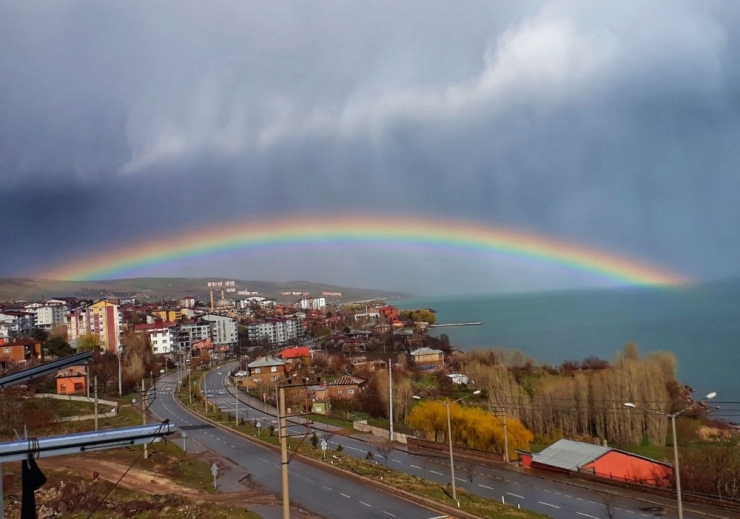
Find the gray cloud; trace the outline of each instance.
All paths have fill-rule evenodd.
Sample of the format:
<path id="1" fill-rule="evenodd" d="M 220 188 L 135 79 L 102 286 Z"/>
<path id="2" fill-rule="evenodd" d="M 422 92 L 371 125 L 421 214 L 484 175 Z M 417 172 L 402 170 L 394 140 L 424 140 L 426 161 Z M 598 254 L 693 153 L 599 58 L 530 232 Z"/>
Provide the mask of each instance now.
<path id="1" fill-rule="evenodd" d="M 737 275 L 739 211 L 734 198 L 739 189 L 740 96 L 738 59 L 740 8 L 724 3 L 673 2 L 669 4 L 550 2 L 455 6 L 428 2 L 353 4 L 341 3 L 159 3 L 5 2 L 0 8 L 0 210 L 14 254 L 0 254 L 0 275 L 31 274 L 34 269 L 80 253 L 194 226 L 274 215 L 356 211 L 401 214 L 442 215 L 516 227 L 642 258 L 701 279 Z M 333 262 L 304 253 L 299 260 L 254 258 L 236 258 L 191 264 L 194 273 L 289 279 L 303 277 L 330 282 L 363 283 L 420 292 L 592 284 L 542 266 L 505 264 L 483 259 L 459 259 L 468 267 L 449 272 L 450 256 L 438 260 L 422 252 L 400 254 L 394 269 L 387 269 L 388 251 L 332 251 Z"/>

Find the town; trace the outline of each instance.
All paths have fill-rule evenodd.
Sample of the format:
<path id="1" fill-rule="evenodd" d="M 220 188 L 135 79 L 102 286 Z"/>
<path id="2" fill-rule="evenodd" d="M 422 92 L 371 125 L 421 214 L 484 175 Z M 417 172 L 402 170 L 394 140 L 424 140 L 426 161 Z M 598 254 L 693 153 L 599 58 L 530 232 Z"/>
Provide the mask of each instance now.
<path id="1" fill-rule="evenodd" d="M 676 479 L 670 462 L 639 453 L 639 443 L 666 449 L 669 407 L 657 407 L 670 400 L 688 412 L 681 418 L 706 424 L 707 402 L 696 400 L 675 379 L 675 360 L 666 354 L 641 357 L 635 344 L 627 344 L 614 363 L 595 358 L 567 362 L 558 367 L 536 366 L 521 352 L 501 350 L 456 351 L 445 334 L 435 337 L 428 332 L 439 322 L 433 309 L 402 310 L 384 301 L 338 302 L 339 292 L 315 294 L 299 290 L 280 293 L 287 303 L 248 290 L 236 295 L 231 282 L 213 282 L 204 301 L 192 296 L 154 302 L 110 295 L 97 300 L 69 297 L 3 303 L 0 310 L 0 368 L 5 377 L 79 352 L 91 352 L 92 363 L 62 368 L 51 377 L 13 393 L 6 392 L 1 434 L 10 438 L 16 430 L 52 431 L 53 413 L 25 403 L 26 412 L 7 413 L 11 401 L 17 406 L 32 392 L 85 397 L 128 398 L 175 380 L 180 400 L 194 411 L 203 403 L 207 417 L 256 437 L 269 422 L 269 408 L 280 414 L 279 388 L 285 388 L 285 402 L 290 416 L 307 417 L 317 429 L 306 431 L 315 450 L 319 441 L 316 431 L 323 431 L 322 450 L 329 448 L 330 429 L 360 436 L 366 444 L 352 449 L 365 453 L 365 462 L 387 462 L 395 448 L 411 455 L 436 458 L 449 456 L 451 476 L 429 469 L 447 485 L 446 498 L 459 505 L 457 485 L 464 494 L 489 487 L 455 484 L 453 453 L 469 483 L 474 483 L 474 462 L 520 473 L 546 474 L 556 480 L 562 473 L 580 479 L 587 486 L 597 482 L 668 497 Z M 208 391 L 204 375 L 227 365 L 226 389 Z M 684 484 L 687 497 L 706 489 L 707 476 L 695 477 Z M 633 400 L 656 412 L 627 414 Z M 727 432 L 702 425 L 702 434 L 720 437 Z M 619 390 L 626 375 L 634 384 L 629 394 Z M 699 460 L 684 459 L 695 475 Z M 336 454 L 342 451 L 342 444 L 333 439 Z M 195 385 L 191 379 L 197 372 L 201 378 Z M 234 399 L 235 409 L 222 394 Z M 614 506 L 608 499 L 598 506 Z"/>

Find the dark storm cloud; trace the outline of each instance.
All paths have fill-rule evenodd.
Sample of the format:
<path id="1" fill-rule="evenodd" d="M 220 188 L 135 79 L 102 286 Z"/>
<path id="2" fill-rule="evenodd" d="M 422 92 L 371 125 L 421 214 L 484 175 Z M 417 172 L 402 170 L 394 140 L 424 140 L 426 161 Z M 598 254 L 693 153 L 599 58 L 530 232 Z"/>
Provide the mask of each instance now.
<path id="1" fill-rule="evenodd" d="M 740 66 L 740 9 L 733 4 L 673 2 L 669 4 L 541 2 L 455 6 L 427 2 L 354 4 L 342 3 L 161 3 L 5 2 L 0 7 L 0 213 L 16 253 L 0 255 L 0 275 L 27 274 L 52 260 L 43 251 L 52 248 L 57 259 L 190 226 L 273 215 L 351 210 L 444 215 L 515 226 L 650 260 L 700 278 L 737 275 L 739 209 L 734 197 L 740 190 Z M 307 276 L 339 276 L 337 267 L 369 256 L 345 253 L 333 264 L 304 257 L 299 271 Z M 421 254 L 414 262 L 413 288 L 446 268 Z M 490 283 L 528 284 L 526 272 L 513 268 L 513 278 L 496 274 Z M 376 261 L 353 274 L 364 283 L 376 280 Z M 225 261 L 221 267 L 237 276 L 241 260 Z M 291 279 L 291 265 L 279 268 L 280 278 Z M 269 279 L 269 261 L 257 271 Z M 469 269 L 484 275 L 484 266 Z"/>

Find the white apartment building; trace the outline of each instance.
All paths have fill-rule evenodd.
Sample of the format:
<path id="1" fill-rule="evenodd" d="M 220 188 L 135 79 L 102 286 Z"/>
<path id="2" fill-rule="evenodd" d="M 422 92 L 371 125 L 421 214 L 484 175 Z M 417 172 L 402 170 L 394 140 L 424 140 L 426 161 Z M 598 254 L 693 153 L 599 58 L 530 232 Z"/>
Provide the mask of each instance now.
<path id="1" fill-rule="evenodd" d="M 238 339 L 237 322 L 235 318 L 211 314 L 201 316 L 201 320 L 211 323 L 210 337 L 217 350 L 219 346 L 227 346 L 230 351 L 234 351 L 238 343 Z"/>
<path id="2" fill-rule="evenodd" d="M 137 325 L 134 328 L 137 333 L 146 333 L 152 346 L 152 350 L 154 354 L 169 354 L 177 351 L 177 323 L 171 322 L 157 322 L 153 323 Z"/>
<path id="3" fill-rule="evenodd" d="M 248 325 L 248 337 L 251 343 L 257 343 L 263 340 L 267 340 L 271 345 L 281 345 L 286 343 L 292 339 L 302 339 L 305 334 L 301 321 L 297 319 L 281 318 L 273 318 L 256 322 Z"/>
<path id="4" fill-rule="evenodd" d="M 25 306 L 26 311 L 35 313 L 36 317 L 36 327 L 46 330 L 50 330 L 57 326 L 64 325 L 67 309 L 64 301 L 50 300 L 43 303 L 33 303 Z"/>
<path id="5" fill-rule="evenodd" d="M 326 299 L 323 297 L 317 297 L 315 298 L 304 298 L 300 300 L 298 304 L 302 310 L 320 310 L 326 307 Z"/>
<path id="6" fill-rule="evenodd" d="M 12 338 L 24 337 L 30 335 L 34 328 L 36 328 L 36 317 L 35 313 L 23 310 L 3 310 L 0 314 L 0 323 L 4 324 L 7 331 L 7 335 Z"/>

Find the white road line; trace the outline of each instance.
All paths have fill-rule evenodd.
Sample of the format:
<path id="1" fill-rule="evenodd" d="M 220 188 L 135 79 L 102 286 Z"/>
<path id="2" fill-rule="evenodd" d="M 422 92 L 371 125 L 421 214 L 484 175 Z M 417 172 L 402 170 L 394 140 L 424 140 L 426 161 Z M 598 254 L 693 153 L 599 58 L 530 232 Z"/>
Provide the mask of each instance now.
<path id="1" fill-rule="evenodd" d="M 601 519 L 595 516 L 580 512 L 575 512 L 579 515 L 593 519 Z"/>
<path id="2" fill-rule="evenodd" d="M 362 504 L 368 507 L 371 507 L 371 505 L 361 501 L 358 501 Z"/>
<path id="3" fill-rule="evenodd" d="M 444 475 L 443 473 L 431 470 L 428 471 L 431 472 L 431 473 L 443 476 Z"/>
<path id="4" fill-rule="evenodd" d="M 524 499 L 524 497 L 520 495 L 508 492 L 505 493 L 508 494 L 508 495 L 522 499 Z"/>
<path id="5" fill-rule="evenodd" d="M 395 515 L 389 512 L 385 511 L 384 512 L 384 513 L 392 517 L 396 517 Z"/>
<path id="6" fill-rule="evenodd" d="M 334 490 L 330 487 L 323 485 L 322 487 L 330 491 L 332 491 Z"/>
<path id="7" fill-rule="evenodd" d="M 343 493 L 340 493 L 340 495 L 346 498 L 351 498 L 350 496 Z"/>
<path id="8" fill-rule="evenodd" d="M 540 501 L 537 502 L 544 505 L 555 508 L 560 508 L 560 506 L 555 505 Z"/>
<path id="9" fill-rule="evenodd" d="M 492 487 L 481 484 L 478 484 L 479 487 L 485 488 L 490 490 L 494 490 L 494 488 Z"/>
<path id="10" fill-rule="evenodd" d="M 390 460 L 395 462 L 398 463 L 404 463 L 400 460 L 398 460 L 392 459 L 394 460 Z"/>
<path id="11" fill-rule="evenodd" d="M 417 469 L 421 469 L 421 467 L 415 465 L 411 465 L 409 466 Z"/>
<path id="12" fill-rule="evenodd" d="M 454 478 L 457 480 L 463 482 L 467 482 L 467 480 L 459 478 Z"/>

